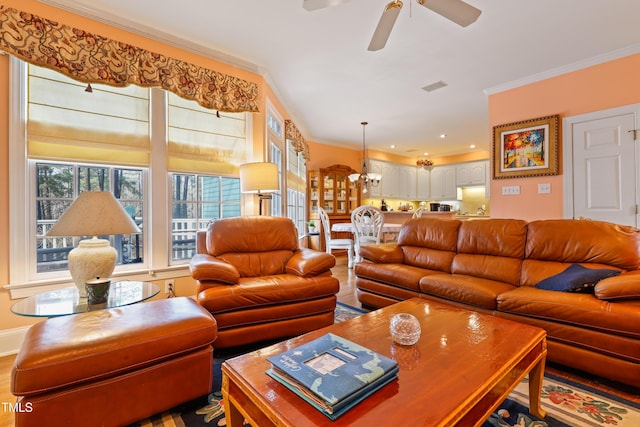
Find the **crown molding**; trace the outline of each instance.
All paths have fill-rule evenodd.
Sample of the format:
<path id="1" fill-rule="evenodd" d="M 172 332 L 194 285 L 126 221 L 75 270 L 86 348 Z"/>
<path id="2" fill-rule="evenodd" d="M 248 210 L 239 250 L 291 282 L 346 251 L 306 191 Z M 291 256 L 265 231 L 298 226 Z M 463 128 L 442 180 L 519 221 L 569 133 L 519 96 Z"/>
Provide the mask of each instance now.
<path id="1" fill-rule="evenodd" d="M 227 53 L 205 47 L 193 41 L 182 39 L 153 27 L 142 25 L 138 22 L 114 14 L 107 11 L 99 10 L 77 4 L 69 4 L 70 2 L 62 0 L 36 0 L 41 3 L 85 17 L 110 26 L 156 41 L 199 55 L 248 71 L 264 76 L 264 71 L 262 67 L 249 61 L 239 58 Z"/>
<path id="2" fill-rule="evenodd" d="M 515 80 L 491 87 L 484 90 L 485 95 L 491 95 L 516 88 L 522 86 L 551 78 L 607 62 L 624 57 L 639 53 L 640 51 L 640 44 L 635 44 L 629 46 L 583 60 L 571 63 L 563 66 Z"/>

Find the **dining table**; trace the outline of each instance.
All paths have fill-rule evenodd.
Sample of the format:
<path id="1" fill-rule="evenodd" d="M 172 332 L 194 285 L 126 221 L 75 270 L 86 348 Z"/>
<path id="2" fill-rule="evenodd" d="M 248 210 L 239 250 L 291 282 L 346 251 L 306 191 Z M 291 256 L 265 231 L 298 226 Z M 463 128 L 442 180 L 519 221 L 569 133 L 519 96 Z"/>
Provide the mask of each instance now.
<path id="1" fill-rule="evenodd" d="M 399 223 L 384 223 L 382 226 L 382 235 L 384 236 L 381 240 L 384 242 L 394 241 L 397 240 L 397 237 L 403 224 Z M 343 223 L 334 223 L 331 227 L 331 231 L 336 232 L 345 232 L 354 233 L 354 225 L 350 222 L 345 222 Z"/>

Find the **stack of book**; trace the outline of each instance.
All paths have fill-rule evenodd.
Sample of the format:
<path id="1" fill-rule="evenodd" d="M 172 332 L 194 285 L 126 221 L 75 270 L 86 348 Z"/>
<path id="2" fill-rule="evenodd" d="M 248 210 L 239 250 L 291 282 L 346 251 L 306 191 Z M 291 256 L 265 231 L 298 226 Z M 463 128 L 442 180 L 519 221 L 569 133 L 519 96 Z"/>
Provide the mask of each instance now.
<path id="1" fill-rule="evenodd" d="M 285 386 L 333 420 L 385 385 L 398 378 L 398 362 L 334 334 L 327 334 L 315 340 L 269 358 L 272 367 L 266 373 Z"/>

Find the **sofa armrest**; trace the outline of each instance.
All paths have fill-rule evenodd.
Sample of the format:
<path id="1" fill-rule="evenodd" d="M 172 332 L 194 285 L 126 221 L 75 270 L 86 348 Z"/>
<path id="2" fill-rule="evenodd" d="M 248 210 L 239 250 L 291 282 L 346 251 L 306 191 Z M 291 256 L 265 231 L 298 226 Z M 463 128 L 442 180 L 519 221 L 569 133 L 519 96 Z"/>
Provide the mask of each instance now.
<path id="1" fill-rule="evenodd" d="M 240 275 L 237 269 L 232 265 L 207 254 L 195 254 L 190 261 L 190 269 L 192 277 L 196 280 L 213 280 L 231 284 L 235 284 L 239 282 Z"/>
<path id="2" fill-rule="evenodd" d="M 597 298 L 603 300 L 617 300 L 640 299 L 640 273 L 639 269 L 634 271 L 626 272 L 616 276 L 604 279 L 598 282 L 594 289 L 594 293 Z"/>
<path id="3" fill-rule="evenodd" d="M 328 253 L 306 248 L 301 248 L 295 252 L 287 263 L 285 269 L 287 273 L 303 277 L 310 277 L 319 275 L 329 270 L 334 267 L 336 261 L 334 256 Z"/>
<path id="4" fill-rule="evenodd" d="M 404 259 L 404 254 L 400 246 L 396 243 L 384 243 L 386 244 L 370 245 L 364 245 L 360 247 L 360 256 L 364 259 L 377 263 L 403 263 Z"/>

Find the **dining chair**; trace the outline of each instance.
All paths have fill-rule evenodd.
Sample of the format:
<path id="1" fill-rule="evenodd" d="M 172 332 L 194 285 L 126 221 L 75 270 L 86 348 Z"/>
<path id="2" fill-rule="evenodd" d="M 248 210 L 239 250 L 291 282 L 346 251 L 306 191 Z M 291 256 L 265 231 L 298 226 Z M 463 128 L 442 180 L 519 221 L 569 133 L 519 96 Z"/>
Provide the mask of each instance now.
<path id="1" fill-rule="evenodd" d="M 348 238 L 332 238 L 331 233 L 331 229 L 329 217 L 324 209 L 318 207 L 318 211 L 321 221 L 321 225 L 324 233 L 325 241 L 325 249 L 327 253 L 332 253 L 333 249 L 343 250 L 347 250 L 348 260 L 348 269 L 353 267 L 354 244 L 353 240 Z"/>
<path id="2" fill-rule="evenodd" d="M 412 218 L 417 218 L 421 217 L 423 213 L 426 213 L 430 211 L 428 208 L 424 207 L 420 207 L 416 210 L 415 210 L 412 216 Z"/>
<path id="3" fill-rule="evenodd" d="M 354 262 L 358 262 L 362 260 L 359 253 L 360 246 L 366 244 L 381 244 L 382 229 L 384 222 L 384 217 L 382 211 L 372 206 L 360 206 L 352 211 L 351 220 L 353 228 L 354 240 L 354 252 L 355 250 Z"/>

